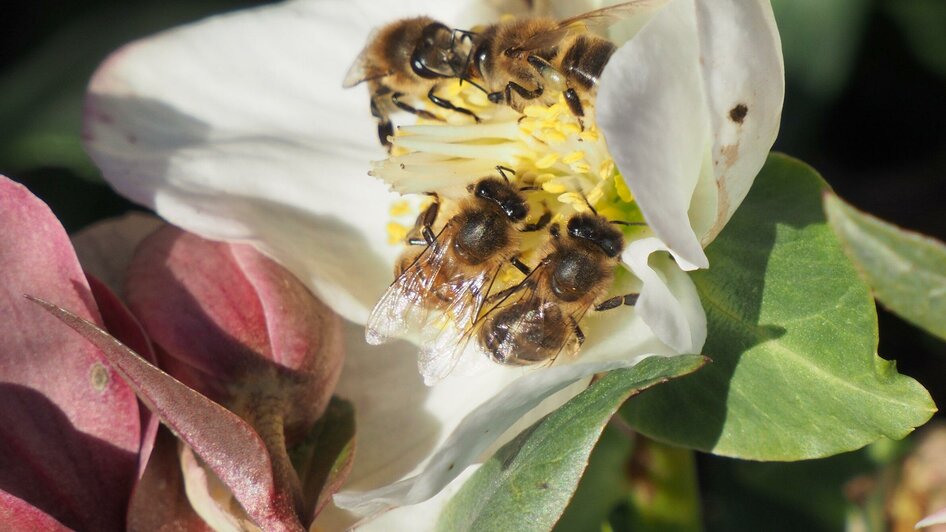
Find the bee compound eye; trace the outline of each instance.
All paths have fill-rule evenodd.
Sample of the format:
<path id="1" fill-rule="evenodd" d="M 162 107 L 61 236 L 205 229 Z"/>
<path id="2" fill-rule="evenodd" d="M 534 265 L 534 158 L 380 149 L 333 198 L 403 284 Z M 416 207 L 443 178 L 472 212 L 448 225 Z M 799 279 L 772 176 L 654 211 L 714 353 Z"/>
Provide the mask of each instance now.
<path id="1" fill-rule="evenodd" d="M 524 204 L 517 202 L 509 202 L 504 209 L 508 217 L 513 220 L 518 221 L 523 220 L 528 213 L 528 209 Z"/>
<path id="2" fill-rule="evenodd" d="M 621 249 L 621 243 L 612 239 L 608 238 L 600 241 L 600 245 L 603 251 L 610 257 L 616 257 L 620 253 Z"/>

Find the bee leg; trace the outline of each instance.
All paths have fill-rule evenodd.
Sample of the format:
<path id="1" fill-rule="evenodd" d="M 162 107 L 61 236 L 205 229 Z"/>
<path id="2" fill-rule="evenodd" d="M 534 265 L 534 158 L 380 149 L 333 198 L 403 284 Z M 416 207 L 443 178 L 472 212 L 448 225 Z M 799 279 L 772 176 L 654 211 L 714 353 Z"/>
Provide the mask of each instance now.
<path id="1" fill-rule="evenodd" d="M 456 106 L 449 101 L 434 94 L 435 87 L 428 92 L 428 99 L 435 104 L 443 108 L 471 116 L 475 121 L 477 123 L 481 122 L 478 116 L 470 110 Z"/>
<path id="2" fill-rule="evenodd" d="M 488 98 L 491 102 L 496 104 L 505 102 L 507 105 L 511 105 L 512 99 L 512 92 L 514 91 L 522 98 L 528 100 L 535 99 L 542 95 L 544 90 L 540 84 L 535 90 L 529 90 L 513 81 L 509 81 L 502 92 L 499 91 L 488 94 Z"/>
<path id="3" fill-rule="evenodd" d="M 430 193 L 434 200 L 418 217 L 414 227 L 420 226 L 423 239 L 415 237 L 408 239 L 408 245 L 432 245 L 436 239 L 432 227 L 435 222 L 439 212 L 440 203 L 439 198 L 436 193 Z"/>
<path id="4" fill-rule="evenodd" d="M 634 306 L 638 300 L 639 294 L 635 293 L 630 294 L 626 294 L 622 296 L 616 296 L 595 305 L 594 309 L 597 311 L 603 311 L 613 309 L 623 305 Z"/>
<path id="5" fill-rule="evenodd" d="M 522 273 L 527 276 L 531 273 L 531 270 L 526 264 L 522 263 L 518 257 L 511 257 L 510 261 L 514 267 L 515 267 Z"/>
<path id="6" fill-rule="evenodd" d="M 527 224 L 523 227 L 522 232 L 533 232 L 538 231 L 542 229 L 548 225 L 552 218 L 552 214 L 549 210 L 545 210 L 541 217 L 537 221 L 533 223 Z"/>
<path id="7" fill-rule="evenodd" d="M 439 117 L 425 110 L 418 109 L 400 100 L 400 98 L 405 94 L 396 92 L 391 95 L 391 102 L 397 107 L 402 110 L 416 115 L 426 119 L 437 120 L 441 120 Z"/>
<path id="8" fill-rule="evenodd" d="M 584 114 L 583 106 L 577 93 L 573 88 L 568 88 L 563 94 L 568 105 L 573 115 L 575 115 L 583 131 L 584 130 L 584 126 L 582 118 Z"/>
<path id="9" fill-rule="evenodd" d="M 486 304 L 492 304 L 495 302 L 500 301 L 513 294 L 524 289 L 529 288 L 534 286 L 534 281 L 530 281 L 530 279 L 526 279 L 521 282 L 498 292 L 487 297 L 485 301 Z"/>
<path id="10" fill-rule="evenodd" d="M 392 123 L 388 120 L 384 120 L 378 122 L 378 133 L 379 139 L 382 145 L 389 151 L 391 150 L 392 144 L 389 138 L 394 135 Z"/>
<path id="11" fill-rule="evenodd" d="M 376 98 L 371 98 L 370 102 L 371 114 L 378 120 L 378 134 L 380 143 L 390 151 L 391 147 L 391 143 L 388 138 L 393 135 L 393 126 L 386 114 L 382 112 L 380 107 Z"/>
<path id="12" fill-rule="evenodd" d="M 586 339 L 584 334 L 577 322 L 573 318 L 570 318 L 573 328 L 576 337 L 578 342 L 579 346 L 583 345 Z"/>

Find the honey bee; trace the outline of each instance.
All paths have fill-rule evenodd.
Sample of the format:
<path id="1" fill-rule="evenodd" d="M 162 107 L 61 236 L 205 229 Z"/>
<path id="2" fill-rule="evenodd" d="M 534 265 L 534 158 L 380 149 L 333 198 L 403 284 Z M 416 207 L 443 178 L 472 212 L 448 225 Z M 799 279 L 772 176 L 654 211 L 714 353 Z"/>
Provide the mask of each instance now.
<path id="1" fill-rule="evenodd" d="M 416 17 L 396 21 L 380 28 L 374 32 L 346 75 L 343 85 L 347 89 L 365 81 L 369 86 L 371 112 L 378 122 L 378 136 L 383 146 L 391 147 L 388 138 L 394 133 L 389 115 L 400 109 L 428 119 L 437 119 L 435 115 L 425 110 L 414 107 L 408 101 L 426 98 L 438 106 L 477 118 L 470 110 L 454 106 L 449 100 L 436 95 L 437 85 L 445 79 L 465 77 L 472 48 L 472 33 L 453 29 L 428 17 Z"/>
<path id="2" fill-rule="evenodd" d="M 559 93 L 563 94 L 572 113 L 579 119 L 585 115 L 581 97 L 591 98 L 595 95 L 599 78 L 616 47 L 611 41 L 596 35 L 591 31 L 600 31 L 622 18 L 650 7 L 650 0 L 634 0 L 592 11 L 562 20 L 545 17 L 523 17 L 487 26 L 480 31 L 470 65 L 470 76 L 480 80 L 493 103 L 505 103 L 520 111 L 530 101 L 537 99 L 546 104 L 556 103 Z"/>
<path id="3" fill-rule="evenodd" d="M 417 218 L 423 237 L 419 243 L 427 245 L 419 254 L 409 256 L 398 268 L 397 277 L 372 311 L 367 323 L 366 336 L 367 343 L 376 344 L 414 332 L 420 332 L 422 349 L 420 360 L 421 372 L 428 383 L 440 380 L 452 370 L 479 313 L 496 276 L 505 264 L 511 264 L 527 275 L 530 271 L 518 258 L 520 231 L 540 229 L 551 217 L 545 214 L 537 223 L 522 225 L 529 212 L 527 201 L 520 191 L 507 180 L 488 177 L 471 186 L 472 196 L 463 200 L 456 215 L 450 218 L 439 232 L 434 234 L 432 227 L 437 217 L 439 203 L 435 202 Z M 434 316 L 449 317 L 450 325 L 438 323 Z"/>
<path id="4" fill-rule="evenodd" d="M 495 362 L 512 365 L 526 365 L 553 361 L 562 353 L 574 356 L 586 338 L 578 324 L 590 308 L 600 311 L 637 303 L 637 294 L 617 296 L 595 304 L 609 289 L 624 246 L 623 234 L 607 220 L 593 213 L 584 213 L 570 217 L 564 236 L 556 223 L 551 226 L 548 253 L 521 283 L 493 296 L 500 301 L 484 315 L 478 325 L 478 339 L 480 347 Z"/>

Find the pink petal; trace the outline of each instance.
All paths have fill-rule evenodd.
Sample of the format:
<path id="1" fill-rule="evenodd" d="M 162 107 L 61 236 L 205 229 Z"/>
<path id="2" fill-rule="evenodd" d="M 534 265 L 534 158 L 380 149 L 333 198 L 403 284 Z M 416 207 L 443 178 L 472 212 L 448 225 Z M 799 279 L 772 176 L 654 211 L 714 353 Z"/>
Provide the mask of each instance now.
<path id="1" fill-rule="evenodd" d="M 0 290 L 0 391 L 0 484 L 7 492 L 40 509 L 67 526 L 80 529 L 113 530 L 123 527 L 125 508 L 134 478 L 139 439 L 139 413 L 134 394 L 105 364 L 99 351 L 67 330 L 22 297 L 25 293 L 56 300 L 75 309 L 83 318 L 101 323 L 92 295 L 65 232 L 48 208 L 21 186 L 0 175 L 0 271 L 4 272 Z"/>
<path id="2" fill-rule="evenodd" d="M 229 411 L 179 382 L 143 359 L 100 328 L 62 308 L 41 300 L 32 299 L 99 348 L 122 376 L 135 390 L 141 400 L 147 404 L 176 435 L 193 449 L 210 469 L 225 483 L 252 519 L 264 530 L 303 530 L 293 507 L 292 497 L 277 485 L 273 477 L 272 465 L 264 443 L 248 424 Z"/>
<path id="3" fill-rule="evenodd" d="M 105 328 L 120 341 L 145 358 L 153 364 L 157 364 L 156 356 L 150 342 L 140 324 L 127 308 L 107 286 L 96 278 L 87 274 L 86 277 L 105 324 Z M 158 427 L 158 420 L 147 408 L 145 404 L 140 404 L 139 409 L 141 433 L 141 440 L 138 458 L 138 478 L 142 475 L 153 447 Z"/>
<path id="4" fill-rule="evenodd" d="M 181 477 L 181 469 L 178 457 L 178 441 L 166 428 L 159 431 L 153 452 L 150 457 L 144 474 L 136 486 L 129 506 L 127 529 L 133 531 L 143 531 L 172 530 L 182 532 L 208 532 L 212 529 L 194 512 L 185 494 Z"/>
<path id="5" fill-rule="evenodd" d="M 340 374 L 343 357 L 340 319 L 283 268 L 250 247 L 209 241 L 172 227 L 167 227 L 153 234 L 142 243 L 129 268 L 127 290 L 129 304 L 142 321 L 150 336 L 177 363 L 167 367 L 188 370 L 185 375 L 197 389 L 213 399 L 233 408 L 241 391 L 266 392 L 282 402 L 287 428 L 300 438 L 324 411 Z"/>
<path id="6" fill-rule="evenodd" d="M 40 530 L 48 532 L 57 532 L 70 530 L 52 517 L 21 499 L 0 490 L 0 520 L 6 532 L 32 532 Z"/>
<path id="7" fill-rule="evenodd" d="M 133 212 L 120 217 L 107 219 L 88 226 L 70 236 L 83 270 L 99 279 L 113 292 L 121 298 L 124 294 L 125 275 L 135 250 L 140 242 L 147 236 L 165 224 L 158 218 L 138 212 Z"/>

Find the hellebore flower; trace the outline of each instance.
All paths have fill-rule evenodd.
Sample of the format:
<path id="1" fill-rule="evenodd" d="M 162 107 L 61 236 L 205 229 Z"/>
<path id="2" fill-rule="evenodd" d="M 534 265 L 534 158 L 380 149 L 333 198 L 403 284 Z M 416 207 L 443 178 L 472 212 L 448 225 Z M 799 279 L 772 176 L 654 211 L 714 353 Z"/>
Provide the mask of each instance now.
<path id="1" fill-rule="evenodd" d="M 404 343 L 369 348 L 361 326 L 346 327 L 347 356 L 337 394 L 353 402 L 359 434 L 359 454 L 345 490 L 334 501 L 356 514 L 325 512 L 325 527 L 340 526 L 359 516 L 396 506 L 418 504 L 435 496 L 492 448 L 524 426 L 523 415 L 547 411 L 577 391 L 591 374 L 632 364 L 643 356 L 700 352 L 706 335 L 705 319 L 696 290 L 684 271 L 710 266 L 702 249 L 718 234 L 746 194 L 777 133 L 784 87 L 779 39 L 768 1 L 653 0 L 641 3 L 641 11 L 608 30 L 619 47 L 604 71 L 587 131 L 555 108 L 496 109 L 480 130 L 475 124 L 421 125 L 397 135 L 392 158 L 375 164 L 369 178 L 370 162 L 384 159 L 364 90 L 341 90 L 340 83 L 374 27 L 400 18 L 424 14 L 459 29 L 496 21 L 506 11 L 486 2 L 444 3 L 416 0 L 379 5 L 363 1 L 299 1 L 220 16 L 131 44 L 109 57 L 90 82 L 84 133 L 87 150 L 119 193 L 152 208 L 170 222 L 208 238 L 248 242 L 286 267 L 340 315 L 360 325 L 392 279 L 392 268 L 402 251 L 399 216 L 410 211 L 382 180 L 400 193 L 462 188 L 499 164 L 513 164 L 554 199 L 549 206 L 560 219 L 591 201 L 603 215 L 647 223 L 645 228 L 627 231 L 623 264 L 634 275 L 618 274 L 614 294 L 640 291 L 636 309 L 622 308 L 581 322 L 588 339 L 577 358 L 541 368 L 516 368 L 492 364 L 474 375 L 453 375 L 427 388 L 415 369 L 416 348 Z M 382 518 L 391 523 L 413 513 L 391 511 Z M 556 10 L 560 18 L 580 11 Z M 475 98 L 454 87 L 458 98 Z"/>
<path id="2" fill-rule="evenodd" d="M 0 175 L 0 257 L 5 273 L 0 309 L 3 320 L 0 371 L 5 396 L 0 408 L 0 456 L 0 520 L 16 529 L 122 530 L 156 528 L 154 524 L 237 529 L 248 519 L 268 530 L 304 529 L 337 488 L 350 462 L 351 448 L 333 447 L 319 435 L 332 416 L 324 417 L 343 359 L 340 320 L 284 269 L 248 246 L 211 242 L 167 226 L 135 245 L 156 223 L 133 218 L 85 231 L 75 239 L 91 269 L 127 286 L 126 297 L 139 312 L 136 319 L 107 286 L 91 276 L 86 279 L 67 236 L 48 208 L 21 186 Z M 188 388 L 130 350 L 156 360 L 145 328 L 152 335 L 163 366 L 193 388 Z M 34 300 L 93 341 L 91 345 L 23 296 Z M 180 448 L 169 432 L 156 433 L 158 418 L 185 444 Z M 105 241 L 113 245 L 109 261 L 96 260 Z M 338 456 L 334 473 L 324 468 Z"/>

